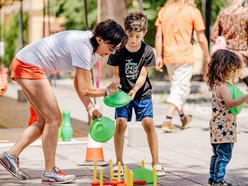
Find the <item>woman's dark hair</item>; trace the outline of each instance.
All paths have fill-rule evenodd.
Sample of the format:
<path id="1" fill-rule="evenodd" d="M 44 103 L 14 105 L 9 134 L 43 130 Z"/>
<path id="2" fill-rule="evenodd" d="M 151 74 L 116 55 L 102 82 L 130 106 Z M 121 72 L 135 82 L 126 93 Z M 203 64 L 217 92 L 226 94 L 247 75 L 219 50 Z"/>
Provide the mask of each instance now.
<path id="1" fill-rule="evenodd" d="M 137 32 L 142 32 L 140 31 L 146 32 L 148 28 L 148 20 L 146 15 L 145 15 L 141 12 L 131 12 L 133 13 L 129 13 L 127 17 L 125 19 L 124 23 L 125 31 L 130 32 L 134 31 Z"/>
<path id="2" fill-rule="evenodd" d="M 114 46 L 116 46 L 120 43 L 121 43 L 121 47 L 125 45 L 127 41 L 127 37 L 122 27 L 112 19 L 108 19 L 108 20 L 98 23 L 96 27 L 93 32 L 93 36 L 90 40 L 91 43 L 93 47 L 93 53 L 95 53 L 99 44 L 98 43 L 96 39 L 96 37 L 99 37 L 105 41 L 105 42 Z"/>
<path id="3" fill-rule="evenodd" d="M 209 87 L 210 90 L 212 90 L 215 84 L 217 84 L 221 82 L 222 81 L 229 80 L 230 76 L 231 73 L 234 72 L 238 71 L 242 66 L 242 63 L 240 57 L 236 54 L 235 53 L 228 50 L 223 49 L 219 49 L 221 50 L 218 50 L 211 55 L 211 59 L 206 73 L 204 78 Z"/>

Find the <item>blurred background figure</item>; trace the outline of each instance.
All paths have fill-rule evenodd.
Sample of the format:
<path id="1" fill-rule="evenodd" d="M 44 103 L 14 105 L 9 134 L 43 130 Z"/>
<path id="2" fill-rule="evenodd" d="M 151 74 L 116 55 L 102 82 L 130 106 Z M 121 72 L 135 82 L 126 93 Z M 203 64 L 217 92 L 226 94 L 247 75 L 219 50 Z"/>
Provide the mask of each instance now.
<path id="1" fill-rule="evenodd" d="M 220 11 L 217 18 L 213 28 L 211 36 L 211 40 L 216 43 L 217 38 L 221 36 L 225 38 L 226 44 L 226 48 L 237 53 L 241 57 L 243 64 L 242 63 L 242 68 L 239 72 L 239 78 L 244 81 L 247 86 L 248 86 L 248 34 L 248 11 L 247 4 L 248 4 L 246 0 L 228 0 L 228 7 Z"/>
<path id="2" fill-rule="evenodd" d="M 7 91 L 8 83 L 8 77 L 7 72 L 8 74 L 8 68 L 7 68 L 2 64 L 1 63 L 0 70 L 0 96 L 1 96 Z"/>
<path id="3" fill-rule="evenodd" d="M 194 31 L 196 32 L 198 41 L 203 51 L 204 60 L 205 64 L 209 61 L 208 43 L 204 33 L 205 28 L 202 16 L 199 10 L 196 8 L 194 0 L 187 0 L 183 1 L 179 0 L 168 0 L 160 10 L 155 24 L 157 28 L 155 43 L 156 51 L 157 49 L 156 69 L 161 70 L 164 64 L 166 66 L 171 84 L 170 93 L 167 101 L 169 105 L 167 111 L 167 115 L 161 128 L 166 132 L 178 132 L 180 129 L 172 124 L 172 119 L 176 111 L 178 111 L 181 120 L 182 130 L 188 127 L 192 117 L 191 115 L 185 115 L 183 109 L 184 104 L 186 99 L 190 93 L 194 59 L 193 53 L 192 36 Z"/>

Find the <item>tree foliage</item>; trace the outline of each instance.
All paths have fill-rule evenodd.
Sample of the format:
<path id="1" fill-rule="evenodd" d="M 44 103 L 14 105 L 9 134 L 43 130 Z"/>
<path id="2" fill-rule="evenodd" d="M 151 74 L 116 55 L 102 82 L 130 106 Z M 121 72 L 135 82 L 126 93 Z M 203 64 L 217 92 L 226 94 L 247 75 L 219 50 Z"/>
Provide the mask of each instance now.
<path id="1" fill-rule="evenodd" d="M 66 18 L 65 29 L 68 30 L 75 30 L 73 29 L 80 30 L 84 30 L 86 29 L 86 25 L 84 7 L 84 1 L 82 0 L 73 0 L 73 4 L 71 0 L 61 0 L 59 1 L 58 1 L 55 8 L 56 14 L 57 17 L 62 16 L 64 16 Z M 91 28 L 93 28 L 96 22 L 96 13 L 97 1 L 95 0 L 87 0 L 88 21 L 90 29 Z"/>
<path id="2" fill-rule="evenodd" d="M 3 38 L 4 44 L 4 49 L 5 53 L 3 59 L 3 64 L 8 67 L 9 67 L 15 54 L 19 48 L 18 41 L 18 33 L 19 14 L 17 13 L 11 16 L 10 24 L 7 28 L 7 26 L 5 23 L 4 26 Z M 28 14 L 24 12 L 23 17 L 23 26 L 24 32 L 23 31 L 24 42 L 24 46 L 27 42 L 27 39 L 28 35 L 27 30 Z"/>

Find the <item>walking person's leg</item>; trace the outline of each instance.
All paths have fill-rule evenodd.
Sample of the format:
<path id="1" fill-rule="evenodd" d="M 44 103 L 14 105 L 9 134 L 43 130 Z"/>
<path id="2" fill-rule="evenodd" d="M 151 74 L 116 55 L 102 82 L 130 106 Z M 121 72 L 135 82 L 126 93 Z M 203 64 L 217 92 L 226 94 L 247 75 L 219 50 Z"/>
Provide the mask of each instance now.
<path id="1" fill-rule="evenodd" d="M 183 106 L 186 100 L 186 99 L 190 93 L 191 81 L 193 64 L 168 64 L 166 65 L 168 72 L 169 77 L 171 84 L 170 93 L 168 98 L 167 101 L 169 104 L 165 121 L 162 127 L 162 129 L 166 132 L 178 132 L 179 130 L 180 129 L 172 124 L 172 119 L 176 111 L 179 111 L 179 114 L 181 117 L 183 128 L 187 125 L 183 123 L 184 119 Z"/>

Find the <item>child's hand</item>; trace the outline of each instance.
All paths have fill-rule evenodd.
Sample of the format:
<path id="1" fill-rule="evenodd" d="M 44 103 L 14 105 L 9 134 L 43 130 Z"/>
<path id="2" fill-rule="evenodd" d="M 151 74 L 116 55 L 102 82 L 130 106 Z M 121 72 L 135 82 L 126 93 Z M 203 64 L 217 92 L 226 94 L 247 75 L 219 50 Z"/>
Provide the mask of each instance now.
<path id="1" fill-rule="evenodd" d="M 132 101 L 133 100 L 137 92 L 134 88 L 130 90 L 128 94 L 128 95 L 132 97 Z"/>

